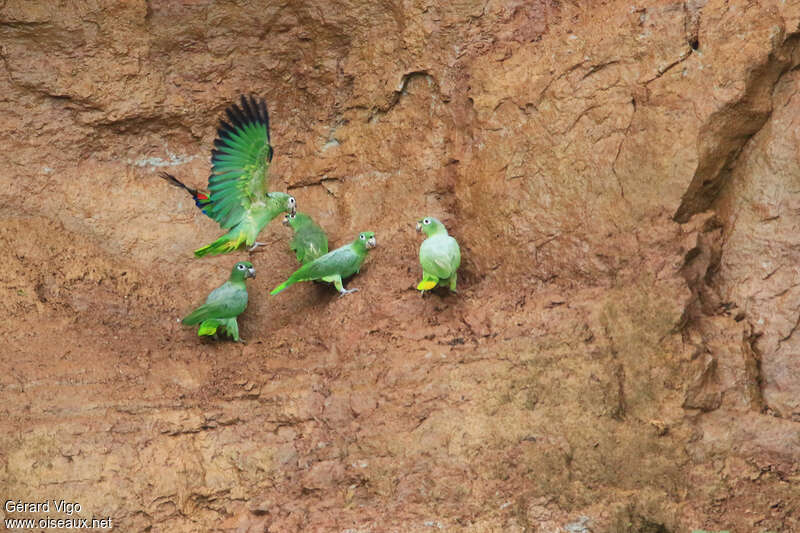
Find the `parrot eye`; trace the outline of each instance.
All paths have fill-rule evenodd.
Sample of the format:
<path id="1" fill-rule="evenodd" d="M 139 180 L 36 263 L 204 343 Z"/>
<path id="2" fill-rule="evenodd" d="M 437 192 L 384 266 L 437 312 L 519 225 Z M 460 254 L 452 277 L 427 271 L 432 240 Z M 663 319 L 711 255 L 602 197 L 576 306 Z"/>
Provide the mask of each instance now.
<path id="1" fill-rule="evenodd" d="M 361 233 L 359 237 L 361 240 L 365 240 L 366 238 L 365 234 Z"/>
<path id="2" fill-rule="evenodd" d="M 296 201 L 294 197 L 289 197 L 288 202 L 289 205 L 292 206 L 296 204 Z"/>
<path id="3" fill-rule="evenodd" d="M 427 218 L 423 220 L 423 224 L 428 225 L 432 222 L 431 221 L 429 218 Z"/>
<path id="4" fill-rule="evenodd" d="M 239 264 L 238 266 L 237 264 L 237 268 L 240 270 L 245 270 L 245 266 L 243 264 Z"/>

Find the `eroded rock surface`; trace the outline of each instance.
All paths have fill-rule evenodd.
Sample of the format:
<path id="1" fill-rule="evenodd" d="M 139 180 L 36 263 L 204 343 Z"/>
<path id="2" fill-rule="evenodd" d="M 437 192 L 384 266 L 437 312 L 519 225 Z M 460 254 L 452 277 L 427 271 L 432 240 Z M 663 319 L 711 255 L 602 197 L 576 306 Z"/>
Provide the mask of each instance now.
<path id="1" fill-rule="evenodd" d="M 585 531 L 799 531 L 800 351 L 798 114 L 800 7 L 781 1 L 593 2 L 289 2 L 268 5 L 212 1 L 46 2 L 8 0 L 0 8 L 0 136 L 3 140 L 0 238 L 4 350 L 0 351 L 0 492 L 16 500 L 64 499 L 81 502 L 83 518 L 111 516 L 122 531 Z M 247 345 L 202 341 L 175 321 L 224 279 L 231 263 L 247 252 L 196 261 L 190 252 L 220 234 L 184 193 L 165 184 L 156 173 L 166 169 L 193 185 L 204 185 L 215 124 L 224 107 L 244 91 L 268 100 L 276 155 L 271 170 L 274 189 L 291 191 L 339 246 L 362 230 L 376 230 L 379 245 L 350 284 L 362 290 L 341 300 L 327 287 L 300 284 L 273 298 L 265 294 L 295 267 L 284 228 L 275 222 L 261 235 L 270 245 L 250 255 L 260 275 L 250 286 L 251 304 L 239 323 Z M 418 297 L 415 220 L 426 213 L 440 217 L 460 241 L 464 258 L 457 296 Z"/>

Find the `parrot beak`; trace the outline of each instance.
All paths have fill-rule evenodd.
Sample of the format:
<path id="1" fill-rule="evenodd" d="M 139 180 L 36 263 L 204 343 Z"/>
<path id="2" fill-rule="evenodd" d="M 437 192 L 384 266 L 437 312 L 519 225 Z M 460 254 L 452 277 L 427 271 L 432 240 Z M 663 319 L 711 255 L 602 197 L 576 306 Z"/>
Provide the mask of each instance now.
<path id="1" fill-rule="evenodd" d="M 373 236 L 367 240 L 367 248 L 373 248 L 377 246 L 376 238 Z"/>
<path id="2" fill-rule="evenodd" d="M 296 213 L 296 206 L 293 206 L 291 209 L 290 214 L 295 215 Z"/>
<path id="3" fill-rule="evenodd" d="M 418 223 L 417 221 L 416 226 L 416 230 L 417 232 L 421 232 L 422 230 L 422 226 L 419 221 Z"/>
<path id="4" fill-rule="evenodd" d="M 257 277 L 256 276 L 256 273 L 255 268 L 251 267 L 247 269 L 246 277 L 253 278 Z"/>

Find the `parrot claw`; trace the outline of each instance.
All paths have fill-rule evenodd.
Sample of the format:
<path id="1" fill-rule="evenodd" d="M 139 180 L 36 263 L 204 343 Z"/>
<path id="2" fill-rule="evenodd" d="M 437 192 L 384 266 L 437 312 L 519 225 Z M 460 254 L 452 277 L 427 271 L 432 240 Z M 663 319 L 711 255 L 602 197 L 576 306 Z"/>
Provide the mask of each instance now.
<path id="1" fill-rule="evenodd" d="M 339 296 L 340 298 L 346 295 L 352 293 L 357 292 L 360 290 L 357 288 L 353 288 L 351 289 L 342 289 L 344 290 L 340 291 Z"/>
<path id="2" fill-rule="evenodd" d="M 249 248 L 248 251 L 251 252 L 253 251 L 260 246 L 263 246 L 267 243 L 259 242 L 255 242 L 252 247 Z"/>

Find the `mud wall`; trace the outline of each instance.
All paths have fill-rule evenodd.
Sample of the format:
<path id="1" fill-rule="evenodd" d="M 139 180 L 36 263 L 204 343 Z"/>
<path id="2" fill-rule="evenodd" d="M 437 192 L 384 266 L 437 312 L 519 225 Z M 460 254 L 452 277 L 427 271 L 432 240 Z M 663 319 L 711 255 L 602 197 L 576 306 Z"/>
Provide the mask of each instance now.
<path id="1" fill-rule="evenodd" d="M 789 531 L 800 529 L 797 480 L 800 443 L 800 335 L 798 87 L 800 9 L 782 1 L 563 2 L 299 2 L 267 3 L 194 1 L 64 2 L 6 0 L 0 6 L 0 184 L 0 252 L 4 348 L 0 353 L 0 493 L 16 500 L 66 499 L 82 504 L 81 518 L 110 516 L 123 531 L 429 531 Z M 285 229 L 275 222 L 261 234 L 268 247 L 249 255 L 259 272 L 240 326 L 246 345 L 202 341 L 175 321 L 225 278 L 232 262 L 248 252 L 196 261 L 190 252 L 220 234 L 184 194 L 156 177 L 164 169 L 199 187 L 205 183 L 217 117 L 241 93 L 259 94 L 269 102 L 275 158 L 270 170 L 273 189 L 290 191 L 340 245 L 362 230 L 376 230 L 379 245 L 352 284 L 362 291 L 340 300 L 325 287 L 298 286 L 273 298 L 265 294 L 294 268 Z M 418 277 L 416 217 L 439 216 L 461 242 L 464 259 L 458 296 L 420 298 L 413 289 Z"/>

